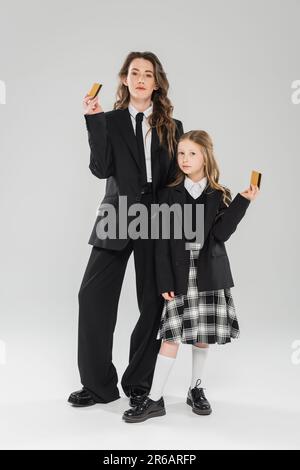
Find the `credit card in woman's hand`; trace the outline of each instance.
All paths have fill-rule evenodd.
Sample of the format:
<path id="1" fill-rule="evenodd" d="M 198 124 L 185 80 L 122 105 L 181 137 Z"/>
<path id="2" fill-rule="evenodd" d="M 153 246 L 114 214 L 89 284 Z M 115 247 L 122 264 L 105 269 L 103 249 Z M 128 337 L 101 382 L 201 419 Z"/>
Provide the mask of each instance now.
<path id="1" fill-rule="evenodd" d="M 256 171 L 252 171 L 251 178 L 251 179 L 250 183 L 256 186 L 258 186 L 258 188 L 260 188 L 261 180 L 262 173 Z"/>
<path id="2" fill-rule="evenodd" d="M 88 93 L 89 97 L 90 95 L 92 99 L 96 97 L 100 90 L 102 86 L 102 84 L 98 83 L 94 83 L 91 88 L 89 92 Z"/>

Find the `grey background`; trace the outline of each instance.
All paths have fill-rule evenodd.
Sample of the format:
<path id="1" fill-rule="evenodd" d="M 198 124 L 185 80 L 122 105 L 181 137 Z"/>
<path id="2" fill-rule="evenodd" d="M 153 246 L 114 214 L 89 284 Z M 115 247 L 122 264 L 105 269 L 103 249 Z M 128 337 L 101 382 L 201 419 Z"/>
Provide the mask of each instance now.
<path id="1" fill-rule="evenodd" d="M 0 365 L 1 414 L 4 425 L 0 445 L 5 448 L 71 447 L 120 448 L 134 448 L 294 447 L 299 443 L 299 365 L 292 363 L 292 342 L 300 338 L 300 324 L 297 292 L 299 259 L 297 241 L 299 230 L 298 218 L 299 132 L 300 106 L 292 103 L 292 81 L 299 79 L 300 3 L 294 0 L 160 1 L 143 2 L 135 1 L 86 2 L 30 1 L 1 1 L 0 40 L 1 56 L 0 79 L 5 81 L 7 89 L 6 105 L 0 105 L 1 251 L 0 340 L 6 344 L 6 364 Z M 68 407 L 66 400 L 70 392 L 80 387 L 77 365 L 77 294 L 91 249 L 87 243 L 106 181 L 97 179 L 88 169 L 89 150 L 81 100 L 95 80 L 104 84 L 100 94 L 103 109 L 112 110 L 117 84 L 117 74 L 126 55 L 133 50 L 151 50 L 160 58 L 170 80 L 170 97 L 175 107 L 174 117 L 183 121 L 184 130 L 205 129 L 213 138 L 223 181 L 234 193 L 246 189 L 252 168 L 263 172 L 261 194 L 250 206 L 245 218 L 227 245 L 235 283 L 233 290 L 241 331 L 241 338 L 225 346 L 211 346 L 205 377 L 206 392 L 216 412 L 204 422 L 189 412 L 184 404 L 191 373 L 191 352 L 189 346 L 182 346 L 166 389 L 169 412 L 163 421 L 145 424 L 142 433 L 135 428 L 125 429 L 120 414 L 129 406 L 126 399 L 80 411 Z M 128 266 L 120 300 L 118 321 L 114 339 L 114 360 L 120 377 L 127 364 L 130 334 L 138 317 L 133 260 L 131 256 Z"/>

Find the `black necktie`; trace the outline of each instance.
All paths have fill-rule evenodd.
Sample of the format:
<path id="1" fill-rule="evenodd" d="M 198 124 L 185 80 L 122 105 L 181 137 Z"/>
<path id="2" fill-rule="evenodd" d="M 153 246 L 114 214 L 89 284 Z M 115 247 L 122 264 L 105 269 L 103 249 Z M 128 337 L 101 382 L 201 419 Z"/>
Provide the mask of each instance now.
<path id="1" fill-rule="evenodd" d="M 137 144 L 139 156 L 141 171 L 141 182 L 143 186 L 147 181 L 146 163 L 145 156 L 144 142 L 142 128 L 142 122 L 144 115 L 142 112 L 140 112 L 136 114 L 136 134 Z"/>

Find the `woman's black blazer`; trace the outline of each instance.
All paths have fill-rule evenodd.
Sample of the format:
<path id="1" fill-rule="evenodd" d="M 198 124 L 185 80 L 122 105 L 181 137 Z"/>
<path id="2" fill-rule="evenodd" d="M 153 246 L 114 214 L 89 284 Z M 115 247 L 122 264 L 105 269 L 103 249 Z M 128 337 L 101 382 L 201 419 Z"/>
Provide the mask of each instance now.
<path id="1" fill-rule="evenodd" d="M 234 286 L 230 265 L 226 250 L 225 243 L 236 229 L 238 224 L 243 217 L 251 201 L 238 193 L 230 203 L 228 207 L 223 203 L 223 191 L 214 189 L 208 184 L 204 191 L 204 237 L 197 264 L 197 278 L 199 291 L 215 290 L 227 288 Z M 189 251 L 185 249 L 185 238 L 176 239 L 173 232 L 174 224 L 171 217 L 170 239 L 162 239 L 161 232 L 159 238 L 155 242 L 156 271 L 157 285 L 159 293 L 174 291 L 175 295 L 186 294 L 187 290 L 189 271 Z M 170 205 L 177 203 L 181 205 L 181 211 L 186 202 L 185 195 L 184 181 L 177 185 L 160 190 L 158 194 L 159 204 L 166 203 Z"/>
<path id="2" fill-rule="evenodd" d="M 101 179 L 107 179 L 105 195 L 98 208 L 98 212 L 104 208 L 106 203 L 115 205 L 118 220 L 119 195 L 126 196 L 128 207 L 141 200 L 141 168 L 139 159 L 137 143 L 128 108 L 124 108 L 85 116 L 90 152 L 90 159 L 89 168 L 94 175 Z M 160 146 L 156 128 L 152 128 L 151 145 L 151 162 L 153 190 L 155 199 L 159 189 L 163 188 L 173 177 L 177 166 L 176 151 L 171 159 L 164 144 Z M 95 246 L 111 249 L 122 250 L 130 239 L 101 239 L 97 236 L 96 229 L 97 224 L 103 216 L 98 214 L 88 243 Z M 174 119 L 176 126 L 176 142 L 183 133 L 182 121 Z"/>

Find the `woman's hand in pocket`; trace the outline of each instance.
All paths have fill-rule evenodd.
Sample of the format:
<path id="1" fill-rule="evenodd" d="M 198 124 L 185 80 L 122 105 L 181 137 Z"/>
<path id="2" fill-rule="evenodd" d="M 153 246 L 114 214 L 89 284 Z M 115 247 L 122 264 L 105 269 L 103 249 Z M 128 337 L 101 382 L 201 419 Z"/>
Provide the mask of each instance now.
<path id="1" fill-rule="evenodd" d="M 173 291 L 168 292 L 162 293 L 162 295 L 164 298 L 164 299 L 169 301 L 173 299 L 175 295 Z"/>

